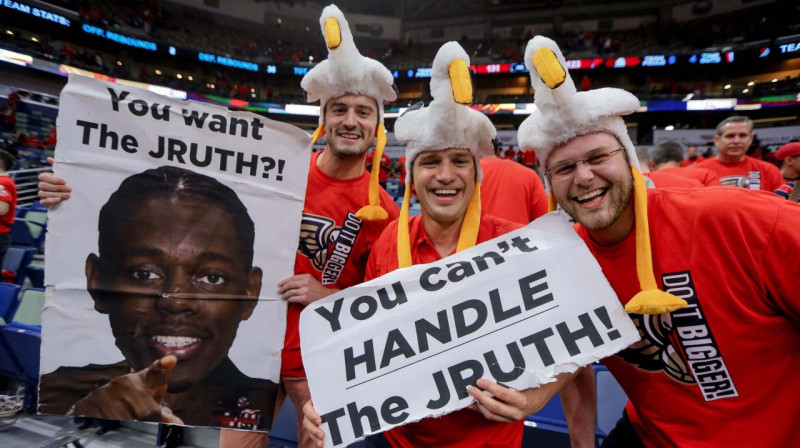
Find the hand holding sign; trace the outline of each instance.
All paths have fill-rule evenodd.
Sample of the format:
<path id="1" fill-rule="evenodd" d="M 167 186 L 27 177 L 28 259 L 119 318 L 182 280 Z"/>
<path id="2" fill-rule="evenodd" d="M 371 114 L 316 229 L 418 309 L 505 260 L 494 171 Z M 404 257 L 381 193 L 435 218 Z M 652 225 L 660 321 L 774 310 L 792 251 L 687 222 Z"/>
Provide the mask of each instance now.
<path id="1" fill-rule="evenodd" d="M 172 414 L 171 410 L 162 404 L 167 392 L 167 380 L 170 374 L 177 364 L 177 357 L 169 355 L 155 361 L 148 367 L 140 371 L 117 377 L 103 386 L 97 389 L 75 404 L 69 415 L 86 415 L 117 420 L 135 420 L 179 424 L 184 424 L 181 420 Z"/>
<path id="2" fill-rule="evenodd" d="M 486 379 L 480 379 L 476 382 L 477 387 L 467 386 L 468 393 L 477 401 L 468 407 L 480 413 L 489 420 L 508 423 L 521 420 L 541 410 L 554 395 L 567 383 L 573 380 L 579 371 L 559 375 L 558 380 L 554 382 L 545 384 L 537 388 L 533 388 L 520 391 L 510 389 Z"/>

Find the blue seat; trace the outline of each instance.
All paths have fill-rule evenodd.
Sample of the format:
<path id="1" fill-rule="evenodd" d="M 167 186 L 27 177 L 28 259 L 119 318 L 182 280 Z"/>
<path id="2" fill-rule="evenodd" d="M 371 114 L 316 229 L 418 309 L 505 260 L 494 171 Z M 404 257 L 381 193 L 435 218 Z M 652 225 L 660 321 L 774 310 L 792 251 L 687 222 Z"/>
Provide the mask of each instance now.
<path id="1" fill-rule="evenodd" d="M 41 328 L 22 328 L 12 324 L 2 327 L 3 337 L 10 347 L 13 355 L 18 362 L 21 368 L 21 372 L 24 380 L 29 381 L 38 382 L 39 376 L 40 351 L 41 341 Z"/>
<path id="2" fill-rule="evenodd" d="M 20 285 L 0 282 L 0 318 L 3 325 L 11 320 L 11 318 L 16 311 L 19 300 Z"/>
<path id="3" fill-rule="evenodd" d="M 617 421 L 621 416 L 627 400 L 627 396 L 608 369 L 603 364 L 594 364 L 596 398 L 596 418 L 595 435 L 596 441 L 601 442 L 615 426 Z M 526 438 L 532 443 L 523 443 L 524 446 L 570 447 L 568 429 L 559 394 L 556 394 L 545 406 L 542 410 L 525 420 Z"/>
<path id="4" fill-rule="evenodd" d="M 19 303 L 15 312 L 8 326 L 14 326 L 18 328 L 26 328 L 40 331 L 42 319 L 41 315 L 45 299 L 45 291 L 41 288 L 27 288 L 21 291 L 20 296 Z"/>
<path id="5" fill-rule="evenodd" d="M 40 247 L 43 243 L 45 235 L 45 225 L 23 218 L 15 218 L 15 222 L 11 226 L 11 241 L 13 245 L 20 246 L 24 246 L 36 248 Z"/>
<path id="6" fill-rule="evenodd" d="M 36 248 L 30 247 L 15 247 L 13 246 L 8 248 L 3 262 L 2 269 L 10 271 L 14 273 L 16 277 L 15 283 L 19 285 L 24 284 L 25 276 L 25 268 L 29 266 L 36 252 Z"/>

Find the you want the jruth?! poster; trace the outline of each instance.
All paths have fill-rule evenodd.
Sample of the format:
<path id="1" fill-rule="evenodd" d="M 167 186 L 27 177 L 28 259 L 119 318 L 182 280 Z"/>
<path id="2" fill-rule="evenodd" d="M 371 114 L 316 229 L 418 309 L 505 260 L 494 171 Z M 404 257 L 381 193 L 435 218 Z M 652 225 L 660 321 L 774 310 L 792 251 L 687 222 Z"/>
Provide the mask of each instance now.
<path id="1" fill-rule="evenodd" d="M 140 89 L 73 76 L 61 94 L 55 172 L 72 186 L 73 197 L 51 210 L 47 243 L 46 271 L 49 288 L 44 311 L 39 412 L 167 422 L 268 431 L 271 424 L 286 318 L 286 304 L 277 297 L 277 281 L 292 274 L 310 155 L 310 139 L 303 130 L 254 115 L 202 103 L 174 100 Z"/>
<path id="2" fill-rule="evenodd" d="M 553 381 L 555 376 L 618 352 L 639 339 L 639 335 L 591 253 L 563 216 L 549 214 L 518 230 L 433 263 L 398 270 L 361 285 L 338 292 L 307 307 L 301 315 L 300 326 L 303 359 L 315 408 L 323 418 L 326 447 L 345 446 L 356 439 L 430 416 L 439 416 L 468 406 L 473 401 L 465 387 L 484 377 L 520 390 Z"/>

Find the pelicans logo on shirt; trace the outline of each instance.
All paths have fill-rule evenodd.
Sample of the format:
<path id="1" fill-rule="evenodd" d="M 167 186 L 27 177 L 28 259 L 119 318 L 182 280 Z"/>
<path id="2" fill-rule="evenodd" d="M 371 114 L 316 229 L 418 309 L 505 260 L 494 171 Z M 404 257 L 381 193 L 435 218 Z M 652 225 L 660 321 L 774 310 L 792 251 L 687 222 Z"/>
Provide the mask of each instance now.
<path id="1" fill-rule="evenodd" d="M 642 339 L 618 354 L 623 360 L 644 370 L 655 372 L 662 371 L 671 378 L 685 384 L 697 384 L 706 401 L 737 397 L 738 392 L 733 381 L 698 300 L 690 271 L 684 271 L 662 275 L 662 282 L 666 291 L 687 301 L 688 306 L 674 312 L 657 315 L 630 315 L 638 329 Z"/>
<path id="2" fill-rule="evenodd" d="M 348 211 L 342 226 L 336 226 L 335 221 L 327 217 L 304 213 L 302 218 L 301 225 L 300 239 L 298 251 L 310 260 L 315 269 L 322 272 L 321 281 L 322 285 L 332 285 L 336 283 L 345 266 L 362 226 L 362 220 L 356 217 L 354 213 Z"/>

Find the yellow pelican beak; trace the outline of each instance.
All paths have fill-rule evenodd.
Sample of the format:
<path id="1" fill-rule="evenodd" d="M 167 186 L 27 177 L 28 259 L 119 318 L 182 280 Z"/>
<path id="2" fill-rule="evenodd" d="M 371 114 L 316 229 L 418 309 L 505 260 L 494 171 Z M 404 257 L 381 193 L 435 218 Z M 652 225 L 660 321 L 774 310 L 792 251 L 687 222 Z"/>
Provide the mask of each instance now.
<path id="1" fill-rule="evenodd" d="M 339 24 L 337 18 L 333 17 L 328 17 L 325 21 L 324 29 L 326 42 L 329 49 L 336 49 L 340 45 L 341 41 L 341 33 Z"/>
<path id="2" fill-rule="evenodd" d="M 451 62 L 448 68 L 454 99 L 457 103 L 464 105 L 468 105 L 472 103 L 473 99 L 472 85 L 468 66 L 467 66 L 466 62 L 460 59 L 456 59 Z"/>
<path id="3" fill-rule="evenodd" d="M 554 89 L 560 86 L 566 80 L 567 76 L 566 72 L 559 62 L 553 51 L 549 48 L 543 47 L 536 51 L 533 56 L 533 64 L 539 76 L 548 88 Z"/>

